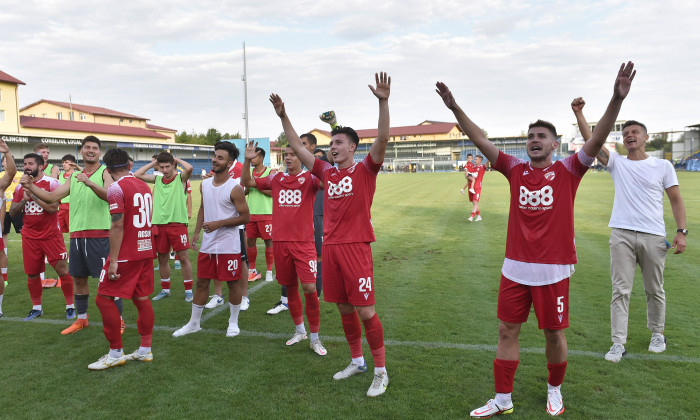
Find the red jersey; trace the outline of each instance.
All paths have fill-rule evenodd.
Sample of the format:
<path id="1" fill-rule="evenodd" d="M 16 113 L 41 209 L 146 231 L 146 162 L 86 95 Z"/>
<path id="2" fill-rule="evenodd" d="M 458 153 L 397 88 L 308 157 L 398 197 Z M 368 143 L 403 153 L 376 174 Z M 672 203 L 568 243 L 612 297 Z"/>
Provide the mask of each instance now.
<path id="1" fill-rule="evenodd" d="M 467 173 L 467 175 L 472 172 L 474 172 L 474 166 L 473 162 L 466 162 L 465 167 L 464 165 L 465 170 Z"/>
<path id="2" fill-rule="evenodd" d="M 369 154 L 362 162 L 356 163 L 349 168 L 339 169 L 324 161 L 316 158 L 312 173 L 323 181 L 325 189 L 324 198 L 324 244 L 355 243 L 367 243 L 375 241 L 370 211 L 376 187 L 376 178 L 382 163 L 375 163 Z"/>
<path id="3" fill-rule="evenodd" d="M 38 204 L 29 198 L 24 207 L 24 224 L 22 228 L 22 236 L 27 238 L 38 239 L 51 237 L 60 233 L 58 225 L 58 213 L 51 213 L 47 212 Z M 44 175 L 40 180 L 35 182 L 34 185 L 46 191 L 53 191 L 61 185 L 57 179 Z M 24 197 L 24 188 L 18 184 L 15 190 L 12 202 L 19 203 Z"/>
<path id="4" fill-rule="evenodd" d="M 588 169 L 580 160 L 578 154 L 572 155 L 545 168 L 533 168 L 530 163 L 499 151 L 499 155 L 494 168 L 505 175 L 509 182 L 511 195 L 506 247 L 506 258 L 527 263 L 554 264 L 575 264 L 577 260 L 574 239 L 574 201 L 576 192 L 582 177 Z"/>
<path id="5" fill-rule="evenodd" d="M 153 200 L 151 191 L 146 183 L 130 175 L 121 178 L 109 186 L 107 192 L 110 214 L 123 214 L 123 238 L 118 257 L 119 262 L 153 258 L 151 222 Z"/>
<path id="6" fill-rule="evenodd" d="M 475 179 L 475 183 L 479 184 L 479 186 L 482 182 L 485 172 L 485 165 L 481 164 L 483 165 L 472 165 L 471 172 L 472 174 L 476 173 Z"/>
<path id="7" fill-rule="evenodd" d="M 243 165 L 239 161 L 235 161 L 229 171 L 229 176 L 233 179 L 237 179 L 241 177 Z"/>
<path id="8" fill-rule="evenodd" d="M 273 204 L 272 219 L 274 227 L 274 241 L 301 241 L 314 242 L 313 211 L 316 192 L 320 189 L 318 178 L 307 171 L 302 171 L 295 176 L 282 173 L 275 173 L 266 177 L 254 178 L 259 190 L 271 190 Z"/>

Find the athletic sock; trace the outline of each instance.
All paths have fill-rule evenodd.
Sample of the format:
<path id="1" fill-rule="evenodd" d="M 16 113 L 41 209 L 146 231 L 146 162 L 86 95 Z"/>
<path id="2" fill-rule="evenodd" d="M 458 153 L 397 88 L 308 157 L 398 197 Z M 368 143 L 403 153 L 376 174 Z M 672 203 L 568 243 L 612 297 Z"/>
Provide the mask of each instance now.
<path id="1" fill-rule="evenodd" d="M 288 297 L 286 295 L 282 295 L 280 299 L 280 300 L 282 303 L 283 304 L 288 305 Z"/>
<path id="2" fill-rule="evenodd" d="M 512 401 L 511 393 L 497 393 L 495 399 L 495 403 L 500 407 L 504 407 L 510 405 Z"/>
<path id="3" fill-rule="evenodd" d="M 362 335 L 362 326 L 361 328 L 359 317 L 356 311 L 349 314 L 341 314 L 342 323 L 345 335 L 350 348 L 352 359 L 363 358 L 362 349 L 362 343 L 361 339 Z"/>
<path id="4" fill-rule="evenodd" d="M 320 260 L 317 264 L 316 283 L 316 287 L 317 291 L 316 291 L 318 298 L 321 295 L 323 286 L 322 277 L 322 263 Z"/>
<path id="5" fill-rule="evenodd" d="M 475 216 L 475 212 L 471 212 L 471 217 L 473 218 Z"/>
<path id="6" fill-rule="evenodd" d="M 183 281 L 185 291 L 192 290 L 193 286 L 193 280 L 191 279 Z"/>
<path id="7" fill-rule="evenodd" d="M 0 313 L 2 313 L 2 303 L 4 295 L 4 293 L 2 294 L 0 294 Z"/>
<path id="8" fill-rule="evenodd" d="M 138 353 L 141 355 L 146 355 L 150 352 L 151 352 L 151 346 L 145 347 L 142 345 L 141 345 L 138 350 Z"/>
<path id="9" fill-rule="evenodd" d="M 285 298 L 286 300 L 287 294 L 287 287 L 283 285 L 281 288 L 281 297 Z M 288 301 L 284 300 L 283 299 L 283 303 L 285 303 Z"/>
<path id="10" fill-rule="evenodd" d="M 8 276 L 8 268 L 2 268 L 1 270 L 3 279 L 6 283 L 7 282 Z"/>
<path id="11" fill-rule="evenodd" d="M 165 291 L 169 292 L 170 290 L 170 278 L 166 278 L 168 279 L 161 279 L 161 288 Z"/>
<path id="12" fill-rule="evenodd" d="M 45 278 L 45 273 L 43 272 L 41 273 L 40 274 L 40 279 L 43 281 Z"/>
<path id="13" fill-rule="evenodd" d="M 320 328 L 320 304 L 318 296 L 315 292 L 313 293 L 305 294 L 305 306 L 306 316 L 309 323 L 309 329 L 311 333 L 318 333 Z"/>
<path id="14" fill-rule="evenodd" d="M 119 313 L 120 317 L 121 318 L 123 314 L 123 303 L 122 299 L 118 298 L 114 298 L 114 303 Z"/>
<path id="15" fill-rule="evenodd" d="M 113 358 L 119 358 L 123 356 L 123 348 L 115 349 L 110 348 L 109 353 L 109 355 Z"/>
<path id="16" fill-rule="evenodd" d="M 309 335 L 311 342 L 313 342 L 319 340 L 319 334 L 317 333 L 310 333 Z"/>
<path id="17" fill-rule="evenodd" d="M 42 284 L 40 278 L 28 278 L 28 288 L 31 299 L 33 305 L 41 305 L 42 295 Z"/>
<path id="18" fill-rule="evenodd" d="M 565 362 L 553 364 L 547 363 L 548 375 L 548 385 L 555 387 L 561 386 L 563 382 L 566 370 L 567 365 L 567 361 L 563 361 Z"/>
<path id="19" fill-rule="evenodd" d="M 375 313 L 373 317 L 367 320 L 362 321 L 365 328 L 365 335 L 373 356 L 375 368 L 377 367 L 381 368 L 385 367 L 385 352 L 383 332 L 382 326 L 377 314 Z"/>
<path id="20" fill-rule="evenodd" d="M 351 360 L 354 365 L 361 366 L 365 366 L 366 364 L 365 360 L 363 356 L 362 356 L 355 358 L 354 356 Z"/>
<path id="21" fill-rule="evenodd" d="M 273 264 L 273 258 L 274 260 L 273 253 L 273 246 L 264 248 L 266 249 L 265 250 L 266 268 L 268 272 L 271 272 Z"/>
<path id="22" fill-rule="evenodd" d="M 238 319 L 240 311 L 240 304 L 236 305 L 235 305 L 229 302 L 230 312 L 229 325 L 234 324 L 238 325 Z"/>
<path id="23" fill-rule="evenodd" d="M 104 335 L 110 344 L 110 349 L 122 349 L 121 320 L 116 306 L 111 299 L 98 294 L 95 302 L 99 310 L 102 317 Z"/>
<path id="24" fill-rule="evenodd" d="M 190 324 L 199 326 L 200 324 L 202 314 L 204 307 L 203 305 L 192 304 L 192 311 L 191 315 Z"/>
<path id="25" fill-rule="evenodd" d="M 150 299 L 132 299 L 133 302 L 137 309 L 138 314 L 137 323 L 137 328 L 138 332 L 141 337 L 141 347 L 151 347 L 153 327 L 154 325 L 154 314 Z"/>
<path id="26" fill-rule="evenodd" d="M 254 272 L 258 272 L 256 270 L 257 246 L 252 246 L 254 247 L 247 247 L 247 253 L 249 264 L 249 269 Z"/>
<path id="27" fill-rule="evenodd" d="M 307 334 L 304 323 L 303 322 L 299 324 L 296 324 L 295 327 L 295 331 L 300 334 L 305 335 Z"/>
<path id="28" fill-rule="evenodd" d="M 40 304 L 38 305 L 33 305 L 32 309 L 35 310 L 41 311 L 42 309 L 42 305 Z"/>
<path id="29" fill-rule="evenodd" d="M 512 393 L 515 373 L 519 364 L 519 360 L 494 359 L 494 373 L 495 391 L 498 393 L 503 393 L 507 394 Z"/>
<path id="30" fill-rule="evenodd" d="M 76 294 L 74 297 L 74 301 L 76 306 L 76 311 L 78 315 L 78 319 L 86 319 L 87 317 L 89 294 L 83 295 Z"/>
<path id="31" fill-rule="evenodd" d="M 477 217 L 479 215 L 480 215 L 480 210 L 476 212 Z"/>
<path id="32" fill-rule="evenodd" d="M 288 306 L 290 314 L 295 325 L 303 324 L 303 314 L 301 298 L 297 287 L 292 287 L 287 289 L 288 297 Z"/>
<path id="33" fill-rule="evenodd" d="M 73 282 L 73 277 L 67 273 L 60 277 L 61 283 L 61 288 L 67 305 L 72 305 L 74 302 L 74 297 L 73 295 L 74 291 Z"/>

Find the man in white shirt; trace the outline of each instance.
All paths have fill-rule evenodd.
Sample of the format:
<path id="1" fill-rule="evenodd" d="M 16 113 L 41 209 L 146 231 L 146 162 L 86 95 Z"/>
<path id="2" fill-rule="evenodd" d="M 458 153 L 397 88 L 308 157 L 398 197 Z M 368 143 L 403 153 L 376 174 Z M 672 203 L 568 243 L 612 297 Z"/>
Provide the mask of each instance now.
<path id="1" fill-rule="evenodd" d="M 648 156 L 645 151 L 645 144 L 649 138 L 645 124 L 630 119 L 623 126 L 623 143 L 628 152 L 627 158 L 601 149 L 597 157 L 611 174 L 615 188 L 615 197 L 609 225 L 612 229 L 610 243 L 612 291 L 611 314 L 611 332 L 613 345 L 605 356 L 608 361 L 619 362 L 625 353 L 630 297 L 637 263 L 641 268 L 647 303 L 647 326 L 653 334 L 648 350 L 654 353 L 660 353 L 666 350 L 666 339 L 664 334 L 666 306 L 663 273 L 668 248 L 675 248 L 675 255 L 685 251 L 687 230 L 685 209 L 675 171 L 671 162 Z M 668 196 L 677 228 L 672 245 L 667 243 L 663 209 L 664 190 Z M 591 137 L 591 131 L 582 113 L 585 102 L 579 97 L 571 104 L 584 140 Z"/>

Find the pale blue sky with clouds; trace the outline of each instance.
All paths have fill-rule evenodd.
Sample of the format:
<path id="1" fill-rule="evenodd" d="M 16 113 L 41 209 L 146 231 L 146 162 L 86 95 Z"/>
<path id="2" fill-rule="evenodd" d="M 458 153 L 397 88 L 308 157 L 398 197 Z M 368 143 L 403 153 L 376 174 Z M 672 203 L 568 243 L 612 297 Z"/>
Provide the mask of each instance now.
<path id="1" fill-rule="evenodd" d="M 374 71 L 388 71 L 392 78 L 391 115 L 393 126 L 417 124 L 424 120 L 454 120 L 433 90 L 437 80 L 447 83 L 466 112 L 493 136 L 519 135 L 536 118 L 551 120 L 565 136 L 573 133 L 570 101 L 578 95 L 587 99 L 586 115 L 593 121 L 599 118 L 609 100 L 618 66 L 625 60 L 635 61 L 639 73 L 619 117 L 644 121 L 651 131 L 677 130 L 700 121 L 700 31 L 695 19 L 700 13 L 700 2 L 692 1 L 511 1 L 487 0 L 475 4 L 452 0 L 414 1 L 207 1 L 8 1 L 0 14 L 0 69 L 28 83 L 20 88 L 20 106 L 42 99 L 67 100 L 70 94 L 75 103 L 101 106 L 150 118 L 152 123 L 182 130 L 201 132 L 212 126 L 224 132 L 243 132 L 242 42 L 246 41 L 251 137 L 276 137 L 282 128 L 267 99 L 271 91 L 281 95 L 298 132 L 325 127 L 318 119 L 319 113 L 334 108 L 342 123 L 359 129 L 376 127 L 377 103 L 366 85 L 373 82 Z"/>

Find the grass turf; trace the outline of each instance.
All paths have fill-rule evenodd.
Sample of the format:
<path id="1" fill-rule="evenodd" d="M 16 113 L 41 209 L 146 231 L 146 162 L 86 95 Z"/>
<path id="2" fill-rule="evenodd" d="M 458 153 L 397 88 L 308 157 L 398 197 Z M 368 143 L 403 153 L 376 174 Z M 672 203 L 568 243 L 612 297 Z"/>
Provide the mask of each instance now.
<path id="1" fill-rule="evenodd" d="M 294 330 L 287 311 L 273 317 L 264 313 L 280 298 L 277 283 L 251 283 L 251 308 L 240 316 L 241 336 L 231 339 L 224 336 L 228 318 L 227 306 L 205 311 L 204 332 L 175 339 L 170 334 L 189 319 L 190 305 L 184 302 L 180 270 L 172 270 L 172 297 L 153 303 L 157 326 L 153 340 L 154 363 L 130 362 L 124 367 L 91 373 L 86 366 L 104 354 L 108 347 L 99 325 L 100 317 L 94 302 L 97 280 L 91 280 L 90 327 L 68 337 L 59 334 L 71 322 L 65 320 L 63 295 L 56 289 L 44 289 L 44 316 L 32 322 L 21 321 L 31 307 L 22 267 L 20 236 L 12 232 L 9 241 L 10 281 L 3 303 L 4 318 L 0 320 L 2 365 L 0 403 L 2 418 L 130 417 L 165 418 L 205 417 L 266 418 L 459 418 L 493 397 L 492 360 L 497 339 L 496 298 L 505 245 L 509 195 L 506 181 L 498 172 L 486 174 L 482 203 L 483 222 L 468 224 L 468 201 L 459 192 L 464 180 L 460 173 L 380 175 L 372 213 L 378 242 L 373 244 L 377 309 L 384 328 L 390 384 L 386 394 L 373 400 L 364 395 L 371 381 L 371 353 L 364 345 L 370 373 L 335 382 L 331 375 L 347 365 L 350 356 L 335 306 L 322 302 L 321 337 L 329 353 L 321 358 L 308 349 L 308 340 L 289 348 L 283 344 Z M 666 262 L 667 323 L 668 351 L 658 356 L 647 352 L 650 334 L 646 327 L 645 297 L 638 272 L 630 304 L 628 356 L 616 365 L 602 359 L 610 345 L 609 316 L 610 285 L 607 225 L 613 198 L 612 181 L 607 173 L 586 174 L 576 200 L 576 238 L 579 260 L 571 285 L 570 324 L 567 334 L 570 352 L 567 374 L 562 390 L 568 418 L 691 418 L 697 416 L 693 401 L 685 398 L 700 377 L 700 333 L 697 328 L 700 263 L 698 257 L 700 226 L 694 216 L 700 209 L 700 178 L 694 173 L 678 173 L 688 216 L 688 251 L 681 255 L 669 255 Z M 543 351 L 544 341 L 533 314 L 521 333 L 521 362 L 515 380 L 513 418 L 545 417 L 547 369 Z M 138 348 L 135 307 L 125 300 L 125 352 Z M 666 201 L 667 232 L 676 228 Z M 264 264 L 264 252 L 259 253 L 258 264 Z M 200 198 L 194 193 L 195 214 Z"/>

